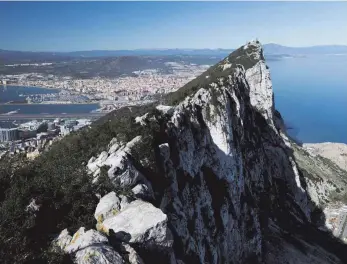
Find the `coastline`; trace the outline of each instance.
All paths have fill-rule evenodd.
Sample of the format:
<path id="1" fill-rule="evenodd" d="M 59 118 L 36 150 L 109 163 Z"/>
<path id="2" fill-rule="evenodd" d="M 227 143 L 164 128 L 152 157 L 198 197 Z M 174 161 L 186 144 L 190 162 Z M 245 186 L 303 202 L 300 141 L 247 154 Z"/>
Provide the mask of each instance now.
<path id="1" fill-rule="evenodd" d="M 0 84 L 0 86 L 7 87 L 24 87 L 35 88 L 48 89 L 55 90 L 53 89 L 58 90 L 65 90 L 61 88 L 48 87 L 40 86 L 31 85 L 29 86 L 30 85 L 18 84 L 9 84 L 3 85 L 5 84 Z"/>
<path id="2" fill-rule="evenodd" d="M 48 102 L 38 103 L 4 103 L 0 103 L 0 106 L 10 106 L 8 105 L 15 106 L 38 105 L 83 105 L 96 104 L 100 106 L 100 102 L 54 102 L 46 101 Z"/>
<path id="3" fill-rule="evenodd" d="M 0 106 L 6 106 L 11 105 L 15 106 L 32 105 L 85 105 L 96 104 L 100 107 L 101 106 L 99 101 L 94 101 L 96 102 L 91 101 L 81 102 L 61 101 L 45 101 L 38 103 L 10 103 L 10 101 L 5 103 L 1 102 L 0 101 Z M 56 93 L 63 91 L 65 90 L 61 88 L 56 88 L 49 86 L 50 87 L 28 85 L 20 84 L 9 84 L 3 85 L 5 84 L 0 84 L 0 87 L 20 87 L 33 88 L 51 90 L 55 90 Z"/>

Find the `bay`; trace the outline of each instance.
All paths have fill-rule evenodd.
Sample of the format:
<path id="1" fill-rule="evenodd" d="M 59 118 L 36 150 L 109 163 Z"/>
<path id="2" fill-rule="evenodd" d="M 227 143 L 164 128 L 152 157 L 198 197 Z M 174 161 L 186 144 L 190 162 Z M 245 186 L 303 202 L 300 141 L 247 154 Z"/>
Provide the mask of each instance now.
<path id="1" fill-rule="evenodd" d="M 93 110 L 100 108 L 98 104 L 27 104 L 14 105 L 9 104 L 7 105 L 0 105 L 0 114 L 7 113 L 12 111 L 16 111 L 20 114 L 61 114 L 63 113 L 72 114 L 89 113 Z M 4 103 L 10 101 L 25 100 L 26 96 L 31 95 L 38 94 L 44 94 L 59 93 L 60 89 L 52 89 L 36 87 L 12 86 L 0 86 L 0 103 Z M 20 96 L 21 94 L 25 96 Z"/>
<path id="2" fill-rule="evenodd" d="M 281 113 L 286 123 L 292 128 L 287 132 L 291 135 L 305 143 L 334 142 L 347 143 L 347 56 L 325 55 L 302 58 L 294 58 L 268 62 L 270 69 L 275 99 L 275 106 Z"/>

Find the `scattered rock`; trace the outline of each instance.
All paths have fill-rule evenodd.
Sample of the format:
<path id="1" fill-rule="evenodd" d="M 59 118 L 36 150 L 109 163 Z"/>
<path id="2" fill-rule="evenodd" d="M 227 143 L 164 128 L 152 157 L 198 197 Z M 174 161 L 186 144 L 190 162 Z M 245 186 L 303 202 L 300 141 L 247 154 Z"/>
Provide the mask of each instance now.
<path id="1" fill-rule="evenodd" d="M 37 204 L 35 199 L 32 199 L 29 205 L 27 206 L 26 211 L 30 212 L 35 213 L 38 211 L 39 211 L 40 207 L 41 206 Z"/>

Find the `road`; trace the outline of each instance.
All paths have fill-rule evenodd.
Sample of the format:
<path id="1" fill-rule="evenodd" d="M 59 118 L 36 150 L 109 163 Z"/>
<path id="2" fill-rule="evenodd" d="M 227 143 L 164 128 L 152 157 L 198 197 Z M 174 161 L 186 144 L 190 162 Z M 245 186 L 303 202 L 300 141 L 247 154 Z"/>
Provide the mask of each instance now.
<path id="1" fill-rule="evenodd" d="M 25 120 L 30 119 L 28 120 L 39 119 L 46 119 L 65 118 L 97 118 L 106 115 L 106 113 L 78 113 L 74 114 L 24 114 L 0 115 L 0 121 L 17 120 Z"/>

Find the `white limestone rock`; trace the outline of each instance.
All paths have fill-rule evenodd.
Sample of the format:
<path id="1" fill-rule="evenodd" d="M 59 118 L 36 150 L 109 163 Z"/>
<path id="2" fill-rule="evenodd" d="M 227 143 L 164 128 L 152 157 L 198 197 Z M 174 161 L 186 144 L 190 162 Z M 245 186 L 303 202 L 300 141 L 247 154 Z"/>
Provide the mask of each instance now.
<path id="1" fill-rule="evenodd" d="M 142 137 L 138 136 L 129 142 L 124 146 L 120 148 L 109 156 L 106 159 L 103 164 L 109 166 L 108 175 L 113 182 L 121 187 L 131 187 L 135 186 L 138 182 L 142 181 L 147 183 L 146 179 L 143 176 L 133 165 L 128 156 L 131 154 L 131 150 L 137 143 L 141 141 Z"/>
<path id="2" fill-rule="evenodd" d="M 70 243 L 72 239 L 72 237 L 69 233 L 67 229 L 64 229 L 59 235 L 58 237 L 53 240 L 53 244 L 54 246 L 58 246 L 60 248 L 64 251 L 65 251 L 65 249 Z"/>
<path id="3" fill-rule="evenodd" d="M 115 192 L 111 192 L 101 198 L 96 208 L 94 216 L 97 221 L 100 221 L 101 219 L 105 219 L 111 216 L 116 214 L 120 211 L 121 207 L 121 201 L 119 197 L 117 196 Z"/>
<path id="4" fill-rule="evenodd" d="M 124 208 L 125 208 L 129 205 L 131 201 L 130 200 L 127 196 L 121 195 L 119 196 L 121 200 L 120 206 L 120 210 L 124 210 Z"/>
<path id="5" fill-rule="evenodd" d="M 91 173 L 95 173 L 98 169 L 102 167 L 108 156 L 108 153 L 105 151 L 103 151 L 96 159 L 93 157 L 90 159 L 87 165 L 87 167 Z"/>
<path id="6" fill-rule="evenodd" d="M 97 245 L 99 246 L 90 246 L 82 250 L 80 250 L 75 254 L 75 258 L 74 262 L 77 264 L 121 264 L 125 263 L 120 254 L 119 254 L 110 246 L 103 246 Z"/>
<path id="7" fill-rule="evenodd" d="M 140 124 L 141 125 L 146 125 L 146 121 L 148 116 L 148 113 L 147 113 L 142 116 L 141 116 L 135 118 L 135 122 Z"/>
<path id="8" fill-rule="evenodd" d="M 160 111 L 164 114 L 168 114 L 171 115 L 173 113 L 174 109 L 174 107 L 170 106 L 163 105 L 160 105 L 156 106 L 156 109 Z"/>
<path id="9" fill-rule="evenodd" d="M 150 203 L 139 200 L 135 200 L 128 205 L 126 208 L 116 215 L 109 218 L 102 222 L 102 226 L 99 228 L 110 235 L 110 230 L 112 230 L 112 234 L 128 243 L 140 243 L 145 246 L 154 246 L 171 247 L 173 242 L 171 234 L 167 226 L 167 216 L 159 209 L 155 207 Z"/>
<path id="10" fill-rule="evenodd" d="M 245 76 L 249 86 L 250 90 L 250 97 L 251 103 L 267 120 L 272 121 L 273 117 L 273 95 L 272 84 L 269 70 L 268 70 L 264 61 L 259 61 L 258 63 L 246 71 Z"/>
<path id="11" fill-rule="evenodd" d="M 74 253 L 81 249 L 85 248 L 93 244 L 97 244 L 102 243 L 100 244 L 108 243 L 108 241 L 107 237 L 93 229 L 87 231 L 86 232 L 84 227 L 81 227 L 73 236 L 69 244 L 65 247 L 65 251 L 68 253 Z"/>
<path id="12" fill-rule="evenodd" d="M 125 251 L 127 252 L 128 256 L 128 260 L 130 264 L 145 264 L 141 257 L 139 255 L 135 250 L 135 249 L 128 244 L 124 243 L 122 243 L 122 245 Z"/>
<path id="13" fill-rule="evenodd" d="M 122 257 L 108 244 L 108 240 L 105 236 L 94 230 L 85 231 L 85 227 L 81 227 L 74 235 L 70 241 L 63 249 L 67 253 L 74 255 L 74 262 L 78 264 L 95 264 L 99 263 L 106 264 L 120 264 L 124 263 Z M 66 230 L 62 237 L 66 237 Z"/>
<path id="14" fill-rule="evenodd" d="M 37 204 L 35 199 L 32 199 L 30 203 L 26 208 L 26 211 L 34 213 L 38 212 L 41 206 Z"/>
<path id="15" fill-rule="evenodd" d="M 232 67 L 232 64 L 228 63 L 225 64 L 221 66 L 223 66 L 222 69 L 224 72 L 227 68 L 228 69 Z"/>
<path id="16" fill-rule="evenodd" d="M 144 184 L 139 184 L 132 188 L 132 191 L 135 197 L 141 199 L 146 199 L 144 200 L 150 199 L 154 199 L 154 194 L 152 190 L 153 189 L 148 188 L 148 186 Z"/>
<path id="17" fill-rule="evenodd" d="M 108 154 L 109 154 L 116 152 L 122 145 L 122 143 L 117 140 L 117 138 L 113 138 L 110 142 L 108 148 L 109 146 Z"/>
<path id="18" fill-rule="evenodd" d="M 142 138 L 141 136 L 137 136 L 126 144 L 118 141 L 115 138 L 111 140 L 109 146 L 109 150 L 103 152 L 96 158 L 91 158 L 87 165 L 88 171 L 94 175 L 93 183 L 95 183 L 99 176 L 101 167 L 105 166 L 109 166 L 108 176 L 113 183 L 119 187 L 124 188 L 134 188 L 138 184 L 142 184 L 146 185 L 147 193 L 153 193 L 152 186 L 148 181 L 134 166 L 129 158 L 132 150 L 137 144 L 141 142 Z"/>

